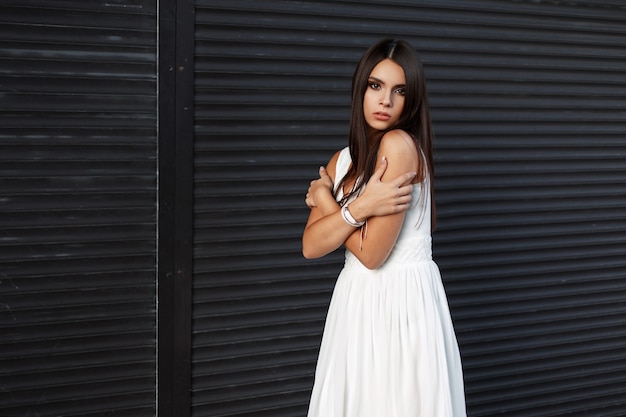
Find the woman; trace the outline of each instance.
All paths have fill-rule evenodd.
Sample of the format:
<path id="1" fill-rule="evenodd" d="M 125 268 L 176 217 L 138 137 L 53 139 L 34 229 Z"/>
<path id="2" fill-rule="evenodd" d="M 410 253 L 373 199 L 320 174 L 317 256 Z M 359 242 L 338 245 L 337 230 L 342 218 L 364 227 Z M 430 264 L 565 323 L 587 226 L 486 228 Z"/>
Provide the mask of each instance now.
<path id="1" fill-rule="evenodd" d="M 329 309 L 318 361 L 308 417 L 462 417 L 466 416 L 462 372 L 458 348 L 438 267 L 432 260 L 431 231 L 434 220 L 431 183 L 433 178 L 432 132 L 423 67 L 413 48 L 404 41 L 385 39 L 369 48 L 358 64 L 352 81 L 352 107 L 348 147 L 336 153 L 325 168 L 320 168 L 320 178 L 311 182 L 306 198 L 311 211 L 303 236 L 303 253 L 306 258 L 322 257 L 343 245 L 347 248 L 345 265 L 338 278 Z"/>

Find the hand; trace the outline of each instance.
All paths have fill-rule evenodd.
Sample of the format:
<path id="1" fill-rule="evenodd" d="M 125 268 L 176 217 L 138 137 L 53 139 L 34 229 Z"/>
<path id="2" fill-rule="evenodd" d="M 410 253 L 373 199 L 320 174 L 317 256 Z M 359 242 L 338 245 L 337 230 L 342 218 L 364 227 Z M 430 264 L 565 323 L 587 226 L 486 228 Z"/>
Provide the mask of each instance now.
<path id="1" fill-rule="evenodd" d="M 379 167 L 370 178 L 363 192 L 354 202 L 350 204 L 350 211 L 356 220 L 360 221 L 372 216 L 383 216 L 398 213 L 408 209 L 412 198 L 411 192 L 413 187 L 411 182 L 416 176 L 416 172 L 408 172 L 399 176 L 390 182 L 382 182 L 381 179 L 387 168 L 387 160 L 384 156 Z"/>
<path id="2" fill-rule="evenodd" d="M 319 170 L 320 178 L 315 180 L 311 181 L 309 188 L 307 192 L 305 201 L 308 207 L 311 208 L 317 206 L 315 200 L 315 196 L 320 193 L 331 193 L 334 185 L 332 180 L 325 169 L 322 165 Z"/>

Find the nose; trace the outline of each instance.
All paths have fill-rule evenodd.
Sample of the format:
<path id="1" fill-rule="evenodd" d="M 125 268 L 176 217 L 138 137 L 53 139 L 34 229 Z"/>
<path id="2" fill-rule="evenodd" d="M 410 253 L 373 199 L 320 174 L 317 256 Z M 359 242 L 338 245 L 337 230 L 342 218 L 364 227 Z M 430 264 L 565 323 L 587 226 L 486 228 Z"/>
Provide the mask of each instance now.
<path id="1" fill-rule="evenodd" d="M 380 99 L 380 104 L 384 107 L 391 107 L 392 105 L 391 97 L 389 93 L 383 92 Z"/>

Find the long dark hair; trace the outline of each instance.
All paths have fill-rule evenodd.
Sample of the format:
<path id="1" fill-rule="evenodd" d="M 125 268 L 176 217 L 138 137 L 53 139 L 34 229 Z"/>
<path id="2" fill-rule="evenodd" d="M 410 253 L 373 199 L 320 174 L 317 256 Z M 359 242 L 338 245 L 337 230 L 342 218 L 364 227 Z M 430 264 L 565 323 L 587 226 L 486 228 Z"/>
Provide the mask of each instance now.
<path id="1" fill-rule="evenodd" d="M 336 187 L 336 192 L 344 187 L 346 182 L 354 179 L 355 183 L 351 190 L 344 197 L 340 203 L 344 203 L 364 186 L 373 174 L 376 163 L 380 140 L 387 131 L 395 129 L 402 129 L 412 137 L 418 151 L 418 159 L 423 153 L 426 164 L 420 164 L 423 172 L 418 172 L 419 181 L 429 176 L 431 184 L 430 190 L 432 213 L 431 217 L 433 229 L 435 224 L 435 205 L 432 196 L 434 175 L 433 152 L 433 135 L 425 76 L 422 63 L 414 48 L 407 41 L 386 38 L 373 45 L 364 53 L 355 70 L 352 81 L 352 103 L 349 136 L 349 147 L 352 163 L 349 170 Z M 406 81 L 405 99 L 402 113 L 396 125 L 384 131 L 376 132 L 371 136 L 363 112 L 364 95 L 369 83 L 369 77 L 374 67 L 384 59 L 390 59 L 403 68 Z"/>

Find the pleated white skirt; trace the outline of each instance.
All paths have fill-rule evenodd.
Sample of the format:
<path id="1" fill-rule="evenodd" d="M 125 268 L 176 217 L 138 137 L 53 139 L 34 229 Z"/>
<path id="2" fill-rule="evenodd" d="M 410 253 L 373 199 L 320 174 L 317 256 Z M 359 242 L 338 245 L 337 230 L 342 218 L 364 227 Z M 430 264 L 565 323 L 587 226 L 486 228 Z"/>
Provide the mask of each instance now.
<path id="1" fill-rule="evenodd" d="M 349 251 L 346 256 L 346 264 L 338 278 L 329 308 L 317 365 L 314 386 L 307 417 L 466 417 L 462 369 L 458 347 L 439 270 L 430 256 L 430 240 L 422 244 L 426 250 L 415 252 L 421 245 L 410 245 L 410 252 L 394 251 L 394 260 L 388 260 L 382 268 L 368 271 Z"/>

